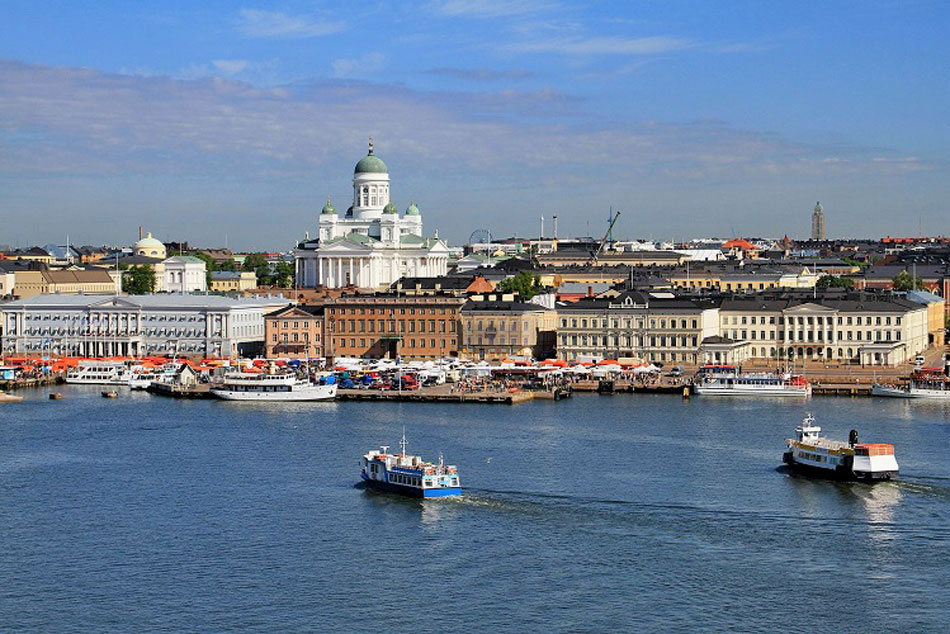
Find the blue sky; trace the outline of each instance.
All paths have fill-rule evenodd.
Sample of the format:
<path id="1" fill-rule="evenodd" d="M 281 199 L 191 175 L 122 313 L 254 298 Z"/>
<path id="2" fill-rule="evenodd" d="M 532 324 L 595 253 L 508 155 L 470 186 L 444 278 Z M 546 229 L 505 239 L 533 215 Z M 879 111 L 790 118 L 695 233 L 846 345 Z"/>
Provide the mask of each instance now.
<path id="1" fill-rule="evenodd" d="M 560 234 L 602 234 L 609 205 L 624 212 L 617 234 L 623 237 L 666 238 L 743 235 L 806 236 L 815 200 L 822 200 L 832 237 L 947 233 L 950 143 L 949 5 L 940 2 L 871 0 L 819 2 L 686 2 L 570 3 L 553 0 L 431 0 L 397 3 L 284 2 L 280 3 L 170 2 L 46 2 L 6 0 L 0 10 L 0 243 L 23 245 L 65 240 L 94 244 L 131 242 L 141 224 L 161 238 L 244 249 L 286 249 L 314 227 L 326 196 L 345 209 L 353 167 L 371 134 L 391 173 L 393 198 L 401 209 L 416 200 L 428 230 L 461 244 L 475 228 L 501 236 L 537 234 L 539 216 L 559 215 Z"/>

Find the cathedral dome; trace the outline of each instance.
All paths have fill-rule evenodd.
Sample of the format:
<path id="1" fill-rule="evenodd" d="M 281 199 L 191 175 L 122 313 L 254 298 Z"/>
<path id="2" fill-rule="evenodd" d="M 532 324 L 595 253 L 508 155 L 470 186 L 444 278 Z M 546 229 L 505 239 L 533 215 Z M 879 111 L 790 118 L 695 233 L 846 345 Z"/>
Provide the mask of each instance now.
<path id="1" fill-rule="evenodd" d="M 370 138 L 368 154 L 357 163 L 354 170 L 354 174 L 367 173 L 375 173 L 388 174 L 388 169 L 385 163 L 378 157 L 374 155 L 373 143 Z"/>
<path id="2" fill-rule="evenodd" d="M 395 206 L 392 202 L 390 202 L 384 207 L 383 212 L 385 214 L 397 214 L 398 212 L 397 208 Z"/>
<path id="3" fill-rule="evenodd" d="M 416 216 L 420 215 L 420 211 L 416 205 L 413 203 L 405 210 L 405 215 L 410 216 Z"/>
<path id="4" fill-rule="evenodd" d="M 322 208 L 321 214 L 332 215 L 336 215 L 336 210 L 332 205 L 330 201 L 329 196 L 326 205 Z"/>

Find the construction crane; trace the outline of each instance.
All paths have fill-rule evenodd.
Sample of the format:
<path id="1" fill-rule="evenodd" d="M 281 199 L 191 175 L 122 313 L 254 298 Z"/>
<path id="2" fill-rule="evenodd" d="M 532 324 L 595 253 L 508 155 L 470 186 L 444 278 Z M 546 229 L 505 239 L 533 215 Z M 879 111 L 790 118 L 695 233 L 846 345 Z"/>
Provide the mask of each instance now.
<path id="1" fill-rule="evenodd" d="M 598 259 L 606 244 L 611 236 L 612 230 L 620 216 L 621 211 L 616 211 L 613 215 L 608 227 L 602 239 L 599 243 L 596 250 L 592 253 L 586 265 L 591 266 L 596 265 Z"/>

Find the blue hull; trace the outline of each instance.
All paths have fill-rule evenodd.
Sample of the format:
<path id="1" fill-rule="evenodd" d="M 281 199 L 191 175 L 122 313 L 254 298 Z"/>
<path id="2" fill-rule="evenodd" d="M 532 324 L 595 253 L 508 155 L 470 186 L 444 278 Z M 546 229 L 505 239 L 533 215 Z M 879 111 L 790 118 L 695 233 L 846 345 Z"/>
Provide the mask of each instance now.
<path id="1" fill-rule="evenodd" d="M 454 487 L 423 489 L 414 487 L 394 484 L 363 477 L 363 481 L 370 487 L 382 491 L 418 498 L 430 498 L 451 496 L 463 494 L 461 487 Z"/>

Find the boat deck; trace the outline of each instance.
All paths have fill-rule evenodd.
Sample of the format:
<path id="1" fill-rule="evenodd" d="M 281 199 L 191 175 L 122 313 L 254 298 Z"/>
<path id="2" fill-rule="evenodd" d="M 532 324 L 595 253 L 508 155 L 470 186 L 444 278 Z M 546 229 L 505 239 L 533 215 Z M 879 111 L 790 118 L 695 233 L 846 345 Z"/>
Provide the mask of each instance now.
<path id="1" fill-rule="evenodd" d="M 794 440 L 797 444 L 807 446 L 834 451 L 839 451 L 843 449 L 851 449 L 847 442 L 821 437 L 813 441 L 800 441 Z"/>

